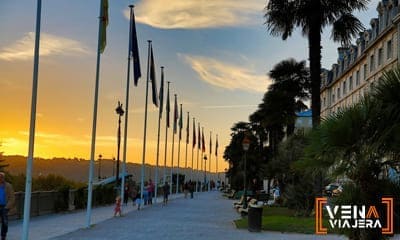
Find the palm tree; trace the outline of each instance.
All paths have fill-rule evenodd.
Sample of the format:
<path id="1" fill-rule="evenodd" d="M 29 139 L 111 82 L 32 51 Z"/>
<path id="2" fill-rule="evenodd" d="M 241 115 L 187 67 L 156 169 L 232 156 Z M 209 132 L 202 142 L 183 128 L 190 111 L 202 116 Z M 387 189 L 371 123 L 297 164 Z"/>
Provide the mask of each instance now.
<path id="1" fill-rule="evenodd" d="M 295 121 L 296 117 L 295 112 L 299 112 L 307 108 L 303 101 L 309 98 L 310 86 L 309 72 L 306 68 L 306 64 L 305 61 L 298 62 L 293 59 L 287 59 L 289 60 L 284 60 L 275 65 L 273 69 L 268 73 L 274 82 L 270 87 L 270 91 L 281 92 L 285 97 L 286 101 L 285 108 L 280 110 L 285 112 L 286 133 L 288 137 L 293 134 L 295 126 Z"/>
<path id="2" fill-rule="evenodd" d="M 321 79 L 320 75 L 321 71 L 321 34 L 325 27 L 331 25 L 333 26 L 332 37 L 334 41 L 338 41 L 345 45 L 349 44 L 352 37 L 356 37 L 359 31 L 363 30 L 363 26 L 357 18 L 352 15 L 352 11 L 357 10 L 365 10 L 367 6 L 368 0 L 270 0 L 265 9 L 265 18 L 268 31 L 273 35 L 280 36 L 285 40 L 290 37 L 296 27 L 300 27 L 302 31 L 303 35 L 307 35 L 309 43 L 309 49 L 310 71 L 312 88 L 311 92 L 312 98 L 311 104 L 312 108 L 312 113 L 313 127 L 319 126 L 320 120 L 320 91 Z"/>

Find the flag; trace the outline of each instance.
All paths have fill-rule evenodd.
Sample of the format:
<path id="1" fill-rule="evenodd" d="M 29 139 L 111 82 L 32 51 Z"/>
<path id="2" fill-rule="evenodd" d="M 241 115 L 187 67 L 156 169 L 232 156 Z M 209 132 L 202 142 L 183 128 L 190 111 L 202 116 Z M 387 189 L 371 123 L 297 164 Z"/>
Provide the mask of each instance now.
<path id="1" fill-rule="evenodd" d="M 216 137 L 215 153 L 215 156 L 218 156 L 218 134 Z"/>
<path id="2" fill-rule="evenodd" d="M 162 65 L 161 70 L 161 83 L 159 93 L 159 105 L 160 103 L 159 110 L 159 117 L 161 120 L 162 116 L 163 106 L 164 90 L 164 68 Z"/>
<path id="3" fill-rule="evenodd" d="M 100 53 L 103 53 L 106 46 L 106 29 L 108 25 L 109 20 L 108 17 L 108 0 L 101 0 L 101 17 L 100 15 L 101 22 L 99 46 L 99 49 Z"/>
<path id="4" fill-rule="evenodd" d="M 168 84 L 167 96 L 166 111 L 166 120 L 167 128 L 171 127 L 170 126 L 170 103 L 169 88 L 169 82 Z"/>
<path id="5" fill-rule="evenodd" d="M 201 149 L 201 136 L 200 127 L 200 123 L 198 123 L 198 149 Z"/>
<path id="6" fill-rule="evenodd" d="M 202 128 L 202 152 L 205 152 L 206 151 L 205 147 L 205 143 L 204 132 Z"/>
<path id="7" fill-rule="evenodd" d="M 180 109 L 179 124 L 179 140 L 183 139 L 182 138 L 182 134 L 183 122 L 182 116 L 183 118 L 182 114 L 183 116 L 182 111 L 182 104 L 180 104 Z"/>
<path id="8" fill-rule="evenodd" d="M 174 118 L 173 133 L 176 134 L 177 132 L 177 126 L 178 114 L 177 99 L 177 94 L 173 95 L 175 96 L 174 111 Z"/>
<path id="9" fill-rule="evenodd" d="M 134 80 L 134 85 L 137 86 L 138 81 L 141 76 L 140 62 L 138 45 L 136 29 L 135 21 L 135 17 L 133 9 L 132 8 L 130 19 L 131 19 L 130 26 L 130 38 L 129 51 L 130 55 L 133 59 Z"/>
<path id="10" fill-rule="evenodd" d="M 193 118 L 193 138 L 192 142 L 193 144 L 193 148 L 197 147 L 196 146 L 196 131 L 195 118 Z"/>
<path id="11" fill-rule="evenodd" d="M 189 123 L 190 125 L 189 120 L 190 122 L 189 117 L 189 112 L 187 112 L 187 120 L 186 135 L 186 144 L 189 144 Z"/>
<path id="12" fill-rule="evenodd" d="M 211 134 L 212 134 L 210 131 L 210 137 L 209 148 L 209 153 L 211 157 L 212 151 L 212 135 Z"/>
<path id="13" fill-rule="evenodd" d="M 156 79 L 155 70 L 155 66 L 153 52 L 152 46 L 150 43 L 150 78 L 152 85 L 152 100 L 154 105 L 158 107 L 158 97 Z"/>

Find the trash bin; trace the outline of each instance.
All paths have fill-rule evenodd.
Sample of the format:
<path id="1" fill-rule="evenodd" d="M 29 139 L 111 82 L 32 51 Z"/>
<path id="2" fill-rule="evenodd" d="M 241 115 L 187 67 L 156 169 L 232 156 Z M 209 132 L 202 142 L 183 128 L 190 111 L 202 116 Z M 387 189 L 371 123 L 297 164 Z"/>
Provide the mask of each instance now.
<path id="1" fill-rule="evenodd" d="M 262 218 L 263 205 L 261 204 L 252 204 L 250 203 L 248 207 L 249 207 L 248 212 L 248 231 L 253 232 L 261 232 Z"/>

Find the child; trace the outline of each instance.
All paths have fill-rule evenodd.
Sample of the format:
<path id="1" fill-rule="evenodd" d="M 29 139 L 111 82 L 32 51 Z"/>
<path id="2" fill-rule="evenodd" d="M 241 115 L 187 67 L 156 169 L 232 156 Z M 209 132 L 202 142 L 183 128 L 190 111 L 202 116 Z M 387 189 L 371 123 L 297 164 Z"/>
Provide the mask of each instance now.
<path id="1" fill-rule="evenodd" d="M 117 216 L 118 213 L 118 216 L 121 216 L 121 197 L 119 196 L 117 196 L 116 201 L 116 203 L 114 211 L 114 217 Z"/>

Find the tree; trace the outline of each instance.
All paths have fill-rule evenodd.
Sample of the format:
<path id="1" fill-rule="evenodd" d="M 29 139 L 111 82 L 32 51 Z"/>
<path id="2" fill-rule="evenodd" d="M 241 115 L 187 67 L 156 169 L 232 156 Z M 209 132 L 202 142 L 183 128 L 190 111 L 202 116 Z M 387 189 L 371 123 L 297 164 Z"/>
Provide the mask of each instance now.
<path id="1" fill-rule="evenodd" d="M 6 164 L 2 163 L 6 160 L 3 159 L 3 152 L 0 152 L 0 172 L 4 172 L 6 167 L 10 165 L 8 164 Z M 2 146 L 0 142 L 0 147 Z"/>
<path id="2" fill-rule="evenodd" d="M 267 28 L 270 33 L 275 36 L 280 36 L 285 40 L 290 37 L 296 27 L 301 28 L 303 35 L 307 35 L 309 46 L 310 72 L 311 82 L 311 92 L 312 98 L 311 102 L 313 127 L 319 126 L 320 120 L 320 112 L 321 106 L 320 102 L 321 68 L 321 34 L 325 27 L 330 25 L 333 26 L 332 37 L 334 41 L 338 41 L 345 45 L 349 44 L 352 37 L 356 37 L 359 31 L 363 30 L 363 26 L 359 20 L 351 14 L 353 10 L 365 10 L 369 0 L 271 0 L 269 0 L 265 10 L 265 16 Z"/>
<path id="3" fill-rule="evenodd" d="M 285 119 L 286 129 L 286 133 L 288 137 L 294 133 L 296 115 L 294 114 L 308 108 L 303 101 L 309 98 L 310 86 L 309 72 L 306 68 L 305 61 L 298 62 L 293 59 L 288 59 L 282 61 L 275 65 L 273 69 L 268 73 L 274 82 L 271 86 L 269 91 L 279 92 L 283 95 L 286 101 L 283 107 L 285 107 L 279 111 L 282 111 Z"/>
<path id="4" fill-rule="evenodd" d="M 329 169 L 333 176 L 344 175 L 351 179 L 360 193 L 349 198 L 357 202 L 361 200 L 364 204 L 378 206 L 384 193 L 383 189 L 386 183 L 383 178 L 386 167 L 399 165 L 400 150 L 399 146 L 400 140 L 400 69 L 396 68 L 384 74 L 381 80 L 361 102 L 327 118 L 311 135 L 310 144 L 306 149 L 306 154 L 302 164 L 308 168 L 317 169 Z M 363 230 L 354 230 L 351 234 L 361 239 L 382 239 L 381 231 L 377 229 L 365 229 Z"/>

